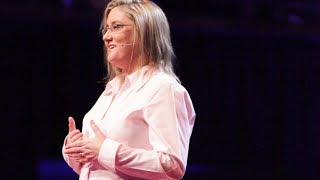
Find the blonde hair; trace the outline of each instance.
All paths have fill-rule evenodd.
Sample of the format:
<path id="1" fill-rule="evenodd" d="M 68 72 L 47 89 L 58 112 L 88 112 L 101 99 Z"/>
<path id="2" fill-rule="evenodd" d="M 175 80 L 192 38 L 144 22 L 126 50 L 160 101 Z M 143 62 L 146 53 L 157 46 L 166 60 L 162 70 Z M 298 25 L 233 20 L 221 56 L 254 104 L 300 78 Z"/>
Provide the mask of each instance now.
<path id="1" fill-rule="evenodd" d="M 175 75 L 173 65 L 173 61 L 175 58 L 175 54 L 172 45 L 171 41 L 169 24 L 165 14 L 160 7 L 151 1 L 145 0 L 111 0 L 108 4 L 104 11 L 103 18 L 101 24 L 101 30 L 105 28 L 107 19 L 109 14 L 112 9 L 119 6 L 124 7 L 122 8 L 127 14 L 129 19 L 133 21 L 135 30 L 136 31 L 135 35 L 138 43 L 138 49 L 141 50 L 141 56 L 142 58 L 138 60 L 138 67 L 141 67 L 145 65 L 150 65 L 155 66 L 162 69 L 167 73 L 174 77 L 180 82 L 177 76 Z M 108 75 L 106 78 L 107 82 L 111 80 L 117 76 L 123 74 L 122 70 L 116 67 L 109 63 L 106 56 L 105 61 L 107 65 L 108 71 Z M 106 55 L 106 49 L 104 54 Z"/>

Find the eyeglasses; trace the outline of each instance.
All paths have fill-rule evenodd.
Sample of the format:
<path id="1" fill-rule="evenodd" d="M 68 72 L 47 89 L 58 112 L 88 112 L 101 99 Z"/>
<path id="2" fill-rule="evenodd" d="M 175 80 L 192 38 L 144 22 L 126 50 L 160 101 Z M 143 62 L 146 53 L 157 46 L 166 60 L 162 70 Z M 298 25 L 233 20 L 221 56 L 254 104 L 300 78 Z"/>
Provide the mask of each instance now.
<path id="1" fill-rule="evenodd" d="M 112 26 L 103 28 L 101 32 L 102 34 L 102 36 L 110 30 L 111 33 L 117 33 L 121 32 L 122 29 L 126 26 L 130 26 L 132 25 L 122 24 L 113 24 Z"/>

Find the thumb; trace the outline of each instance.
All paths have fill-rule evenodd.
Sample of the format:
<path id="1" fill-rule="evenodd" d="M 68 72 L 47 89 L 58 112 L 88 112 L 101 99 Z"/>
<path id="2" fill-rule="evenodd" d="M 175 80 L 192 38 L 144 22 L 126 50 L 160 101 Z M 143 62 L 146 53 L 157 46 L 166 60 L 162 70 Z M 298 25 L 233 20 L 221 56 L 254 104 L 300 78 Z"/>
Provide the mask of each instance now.
<path id="1" fill-rule="evenodd" d="M 105 138 L 105 135 L 95 123 L 92 119 L 90 122 L 90 124 L 93 130 L 96 135 L 96 136 Z"/>
<path id="2" fill-rule="evenodd" d="M 68 118 L 69 124 L 68 123 L 69 129 L 69 133 L 74 130 L 76 130 L 76 127 L 75 122 L 73 118 L 74 117 L 70 117 Z"/>

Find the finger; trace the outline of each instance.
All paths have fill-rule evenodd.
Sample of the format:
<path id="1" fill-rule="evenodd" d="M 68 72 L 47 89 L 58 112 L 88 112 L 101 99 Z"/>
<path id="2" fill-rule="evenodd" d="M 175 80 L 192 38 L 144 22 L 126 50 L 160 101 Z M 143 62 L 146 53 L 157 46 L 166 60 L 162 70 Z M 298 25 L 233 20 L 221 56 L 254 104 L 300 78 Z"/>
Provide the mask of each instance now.
<path id="1" fill-rule="evenodd" d="M 78 132 L 78 133 L 72 136 L 70 136 L 70 142 L 74 142 L 80 139 L 82 139 L 83 135 L 82 133 Z"/>
<path id="2" fill-rule="evenodd" d="M 81 134 L 81 132 L 77 129 L 72 131 L 68 134 L 71 138 L 72 137 L 78 134 Z"/>
<path id="3" fill-rule="evenodd" d="M 105 135 L 95 123 L 92 119 L 90 122 L 90 124 L 93 130 L 96 135 L 97 136 L 101 137 L 105 137 Z"/>
<path id="4" fill-rule="evenodd" d="M 80 153 L 84 151 L 84 148 L 81 146 L 67 145 L 64 150 L 65 153 L 68 154 L 75 154 L 73 155 L 78 156 L 79 154 Z"/>
<path id="5" fill-rule="evenodd" d="M 77 140 L 79 141 L 72 142 L 66 145 L 65 148 L 66 149 L 70 149 L 77 148 L 85 146 L 88 142 L 87 140 Z"/>
<path id="6" fill-rule="evenodd" d="M 78 130 L 77 129 L 73 131 L 68 134 L 68 141 L 72 141 L 73 138 L 79 134 L 83 134 Z"/>
<path id="7" fill-rule="evenodd" d="M 83 153 L 79 150 L 76 150 L 76 152 L 73 152 L 71 153 L 67 151 L 65 152 L 68 157 L 72 159 L 81 163 L 84 163 L 88 161 L 88 158 L 87 158 L 85 153 Z"/>
<path id="8" fill-rule="evenodd" d="M 68 119 L 69 123 L 68 126 L 69 124 L 69 133 L 74 130 L 76 129 L 75 121 L 74 121 L 73 117 L 69 117 Z"/>
<path id="9" fill-rule="evenodd" d="M 65 150 L 65 154 L 69 156 L 70 157 L 78 159 L 85 158 L 86 154 L 82 152 L 83 151 L 79 148 L 73 148 L 75 149 L 71 149 Z"/>
<path id="10" fill-rule="evenodd" d="M 63 152 L 66 154 L 70 157 L 71 157 L 75 158 L 80 157 L 80 149 L 78 148 L 74 148 L 70 149 L 67 149 Z"/>
<path id="11" fill-rule="evenodd" d="M 82 157 L 72 157 L 72 159 L 80 163 L 83 163 L 84 162 L 84 158 Z"/>

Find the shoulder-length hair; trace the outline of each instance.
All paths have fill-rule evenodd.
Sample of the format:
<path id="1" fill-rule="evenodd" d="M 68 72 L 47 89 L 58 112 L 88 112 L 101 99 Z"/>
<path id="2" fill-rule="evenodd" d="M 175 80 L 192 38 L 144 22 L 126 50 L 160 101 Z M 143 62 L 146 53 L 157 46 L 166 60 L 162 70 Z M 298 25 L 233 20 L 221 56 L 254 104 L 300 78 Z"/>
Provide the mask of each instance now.
<path id="1" fill-rule="evenodd" d="M 141 49 L 141 56 L 142 58 L 138 60 L 138 67 L 141 67 L 145 65 L 151 65 L 161 69 L 175 78 L 180 82 L 179 79 L 174 72 L 173 63 L 175 59 L 175 54 L 172 46 L 171 39 L 169 23 L 165 14 L 160 7 L 151 1 L 145 0 L 111 0 L 108 4 L 104 11 L 103 18 L 101 24 L 101 30 L 105 28 L 107 19 L 109 14 L 112 9 L 116 7 L 121 6 L 128 16 L 129 19 L 133 21 L 136 33 L 135 34 L 137 42 L 142 42 L 137 44 L 140 51 Z M 117 76 L 123 74 L 122 70 L 114 66 L 108 62 L 106 54 L 106 47 L 104 47 L 105 51 L 105 62 L 107 66 L 108 71 L 108 75 L 106 78 L 107 82 L 111 80 Z"/>

